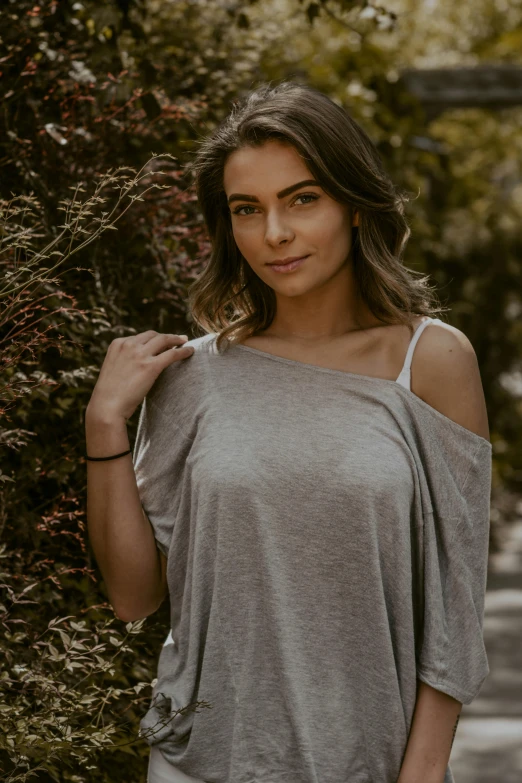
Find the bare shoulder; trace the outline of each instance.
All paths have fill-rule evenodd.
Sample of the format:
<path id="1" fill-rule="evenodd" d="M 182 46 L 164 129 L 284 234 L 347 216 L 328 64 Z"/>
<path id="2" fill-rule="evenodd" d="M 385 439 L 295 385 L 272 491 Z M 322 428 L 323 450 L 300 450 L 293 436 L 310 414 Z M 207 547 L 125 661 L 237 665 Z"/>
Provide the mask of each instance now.
<path id="1" fill-rule="evenodd" d="M 489 430 L 487 412 L 479 367 L 475 351 L 470 341 L 462 331 L 448 324 L 433 323 L 424 329 L 413 353 L 411 390 L 428 404 L 452 420 L 489 441 Z"/>

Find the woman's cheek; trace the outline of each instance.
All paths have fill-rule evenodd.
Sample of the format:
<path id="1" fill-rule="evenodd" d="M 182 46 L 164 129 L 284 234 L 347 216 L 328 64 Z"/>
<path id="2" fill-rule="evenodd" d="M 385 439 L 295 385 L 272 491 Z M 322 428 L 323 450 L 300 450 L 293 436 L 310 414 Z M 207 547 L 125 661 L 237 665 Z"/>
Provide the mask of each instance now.
<path id="1" fill-rule="evenodd" d="M 241 253 L 246 257 L 248 256 L 248 251 L 256 246 L 259 238 L 258 237 L 259 231 L 252 227 L 243 228 L 234 232 L 234 238 Z"/>

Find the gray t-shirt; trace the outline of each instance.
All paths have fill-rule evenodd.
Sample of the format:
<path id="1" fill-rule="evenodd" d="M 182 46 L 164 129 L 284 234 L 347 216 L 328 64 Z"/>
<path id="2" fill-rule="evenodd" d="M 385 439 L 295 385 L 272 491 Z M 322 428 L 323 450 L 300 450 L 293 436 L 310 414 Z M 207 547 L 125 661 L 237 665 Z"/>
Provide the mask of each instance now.
<path id="1" fill-rule="evenodd" d="M 417 678 L 467 704 L 476 697 L 489 671 L 482 631 L 488 555 L 492 447 L 489 441 L 454 422 L 395 381 L 322 368 L 236 344 L 219 354 L 213 333 L 191 340 L 195 354 L 168 367 L 159 377 L 142 404 L 133 458 L 140 497 L 161 551 L 167 554 L 172 641 L 162 647 L 150 706 L 140 725 L 149 745 L 157 744 L 168 761 L 187 774 L 214 783 L 396 783 L 407 743 L 416 700 Z M 175 712 L 197 701 L 211 704 L 174 716 Z M 454 781 L 448 765 L 444 783 Z"/>

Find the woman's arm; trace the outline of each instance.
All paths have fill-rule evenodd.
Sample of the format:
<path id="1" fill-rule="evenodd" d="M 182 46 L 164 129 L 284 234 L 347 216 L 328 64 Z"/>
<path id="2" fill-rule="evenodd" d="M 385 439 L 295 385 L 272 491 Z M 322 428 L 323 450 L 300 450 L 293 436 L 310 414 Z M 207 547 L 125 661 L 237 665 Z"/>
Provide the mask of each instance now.
<path id="1" fill-rule="evenodd" d="M 140 501 L 131 454 L 112 461 L 87 462 L 87 515 L 89 539 L 108 592 L 109 600 L 117 616 L 126 622 L 144 618 L 157 610 L 167 593 L 164 558 L 156 547 L 152 526 L 146 517 Z M 121 416 L 107 415 L 88 406 L 85 417 L 87 452 L 92 456 L 102 456 L 120 453 L 129 448 L 126 420 Z"/>
<path id="2" fill-rule="evenodd" d="M 443 783 L 462 706 L 460 702 L 448 695 L 418 680 L 417 699 L 411 728 L 406 749 L 397 783 Z"/>
<path id="3" fill-rule="evenodd" d="M 128 454 L 115 460 L 87 461 L 87 515 L 89 539 L 107 588 L 109 599 L 118 617 L 126 622 L 141 619 L 155 612 L 168 592 L 166 577 L 166 558 L 157 547 L 153 528 L 142 507 L 132 457 Z M 158 334 L 154 329 L 132 336 L 113 340 L 109 347 L 85 414 L 85 424 L 87 453 L 90 458 L 105 458 L 128 450 L 127 421 L 147 395 L 161 372 L 174 362 L 192 356 L 195 347 L 183 345 L 187 335 Z"/>

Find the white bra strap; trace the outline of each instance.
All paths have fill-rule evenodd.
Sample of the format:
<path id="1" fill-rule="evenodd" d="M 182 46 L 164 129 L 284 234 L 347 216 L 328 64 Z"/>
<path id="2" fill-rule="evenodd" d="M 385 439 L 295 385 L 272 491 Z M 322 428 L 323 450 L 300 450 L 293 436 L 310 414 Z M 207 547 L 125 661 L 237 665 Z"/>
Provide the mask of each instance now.
<path id="1" fill-rule="evenodd" d="M 426 326 L 435 321 L 439 321 L 439 319 L 434 319 L 428 316 L 427 320 L 423 321 L 417 328 L 409 344 L 404 364 L 401 373 L 410 369 L 414 350 L 416 345 L 419 338 Z"/>
<path id="2" fill-rule="evenodd" d="M 427 317 L 427 320 L 423 321 L 417 328 L 409 344 L 404 364 L 400 374 L 396 381 L 398 383 L 406 388 L 411 390 L 411 365 L 413 353 L 418 340 L 425 327 L 431 323 L 439 323 L 444 324 L 444 322 L 437 318 Z"/>

